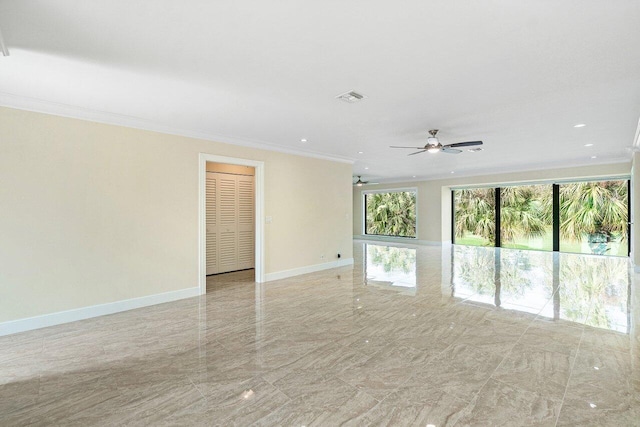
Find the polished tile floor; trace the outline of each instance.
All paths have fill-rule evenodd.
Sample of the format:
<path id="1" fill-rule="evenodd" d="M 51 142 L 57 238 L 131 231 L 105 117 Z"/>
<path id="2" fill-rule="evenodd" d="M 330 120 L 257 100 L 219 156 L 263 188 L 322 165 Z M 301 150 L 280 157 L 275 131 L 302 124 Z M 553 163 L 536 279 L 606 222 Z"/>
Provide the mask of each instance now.
<path id="1" fill-rule="evenodd" d="M 252 271 L 210 277 L 205 296 L 0 338 L 0 425 L 198 425 L 331 426 L 335 425 L 498 426 L 538 425 L 559 426 L 640 426 L 640 302 L 627 259 L 466 247 L 402 247 L 355 242 L 356 265 L 258 285 L 251 280 Z"/>

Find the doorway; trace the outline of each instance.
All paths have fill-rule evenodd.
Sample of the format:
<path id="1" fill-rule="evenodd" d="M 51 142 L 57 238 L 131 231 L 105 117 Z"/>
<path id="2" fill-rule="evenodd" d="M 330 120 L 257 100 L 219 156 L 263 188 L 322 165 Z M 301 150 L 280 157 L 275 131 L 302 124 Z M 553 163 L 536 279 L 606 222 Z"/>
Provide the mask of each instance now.
<path id="1" fill-rule="evenodd" d="M 206 162 L 206 254 L 207 258 L 206 275 L 211 275 L 255 268 L 254 231 L 255 222 L 254 213 L 255 198 L 254 185 L 255 168 L 248 166 Z"/>
<path id="2" fill-rule="evenodd" d="M 254 229 L 255 237 L 254 247 L 255 269 L 255 281 L 259 283 L 264 282 L 264 228 L 262 219 L 264 215 L 264 162 L 252 160 L 227 157 L 208 154 L 200 153 L 199 158 L 199 276 L 199 284 L 200 294 L 206 294 L 207 254 L 207 232 L 206 209 L 207 193 L 206 189 L 207 185 L 207 162 L 241 166 L 247 166 L 253 168 L 254 172 L 254 183 L 253 188 L 255 205 L 254 206 Z"/>

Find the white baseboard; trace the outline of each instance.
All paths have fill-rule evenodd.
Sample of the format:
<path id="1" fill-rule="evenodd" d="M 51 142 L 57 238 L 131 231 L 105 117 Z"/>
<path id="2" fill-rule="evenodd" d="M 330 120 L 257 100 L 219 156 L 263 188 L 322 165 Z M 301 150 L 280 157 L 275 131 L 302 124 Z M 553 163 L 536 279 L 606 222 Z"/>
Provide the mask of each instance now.
<path id="1" fill-rule="evenodd" d="M 296 276 L 315 272 L 354 264 L 354 258 L 349 258 L 325 263 L 308 266 L 266 274 L 265 279 L 267 282 Z"/>
<path id="2" fill-rule="evenodd" d="M 354 235 L 353 238 L 355 240 L 360 240 L 367 241 L 388 243 L 392 243 L 400 245 L 412 245 L 435 246 L 440 246 L 444 243 L 450 243 L 450 241 L 441 242 L 439 241 L 419 240 L 414 238 L 410 238 L 387 236 L 361 235 Z"/>
<path id="3" fill-rule="evenodd" d="M 0 336 L 8 335 L 17 333 L 86 319 L 130 310 L 158 304 L 192 297 L 200 295 L 199 287 L 185 289 L 114 302 L 109 303 L 85 307 L 43 315 L 0 323 Z"/>

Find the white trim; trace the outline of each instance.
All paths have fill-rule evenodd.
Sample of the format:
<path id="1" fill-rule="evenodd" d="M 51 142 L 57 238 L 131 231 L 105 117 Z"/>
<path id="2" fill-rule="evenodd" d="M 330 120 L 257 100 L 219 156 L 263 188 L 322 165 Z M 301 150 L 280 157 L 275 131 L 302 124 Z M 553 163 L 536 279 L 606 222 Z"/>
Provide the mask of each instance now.
<path id="1" fill-rule="evenodd" d="M 566 184 L 584 182 L 593 182 L 617 180 L 630 180 L 630 174 L 624 173 L 625 174 L 600 175 L 572 178 L 551 179 L 535 180 L 531 180 L 516 182 L 509 181 L 507 182 L 498 182 L 490 184 L 476 185 L 473 184 L 456 186 L 444 186 L 442 187 L 447 188 L 452 191 L 457 190 L 473 189 L 486 188 L 527 186 L 528 185 L 539 185 Z"/>
<path id="2" fill-rule="evenodd" d="M 116 313 L 177 300 L 194 297 L 199 295 L 199 287 L 190 288 L 119 301 L 74 309 L 21 319 L 0 323 L 0 336 L 8 335 L 31 330 L 67 323 L 91 318 Z"/>
<path id="3" fill-rule="evenodd" d="M 417 195 L 418 187 L 406 187 L 390 188 L 386 188 L 382 188 L 373 190 L 362 190 L 362 194 L 374 194 L 385 193 L 406 192 L 416 192 L 416 197 Z M 385 184 L 381 184 L 379 185 L 383 185 Z"/>
<path id="4" fill-rule="evenodd" d="M 446 182 L 472 178 L 480 178 L 488 176 L 509 174 L 510 173 L 528 173 L 560 169 L 565 169 L 585 167 L 603 166 L 628 164 L 630 168 L 631 157 L 620 157 L 602 158 L 598 157 L 598 162 L 591 159 L 577 159 L 570 161 L 549 163 L 545 164 L 538 163 L 530 165 L 508 166 L 496 168 L 480 169 L 471 169 L 467 171 L 458 172 L 454 175 L 447 174 L 428 175 L 424 175 L 414 179 L 402 178 L 391 178 L 382 183 L 376 184 L 367 184 L 368 186 L 379 187 L 398 184 L 407 185 L 435 181 L 441 181 Z"/>
<path id="5" fill-rule="evenodd" d="M 366 235 L 354 235 L 353 237 L 354 241 L 378 242 L 383 243 L 391 243 L 399 245 L 407 245 L 430 246 L 440 246 L 446 242 L 423 240 L 419 240 L 414 238 L 400 237 L 388 236 Z M 449 240 L 448 243 L 452 243 Z"/>
<path id="6" fill-rule="evenodd" d="M 633 143 L 632 144 L 634 151 L 640 150 L 640 119 L 639 119 L 635 134 Z"/>
<path id="7" fill-rule="evenodd" d="M 259 161 L 221 156 L 203 153 L 199 153 L 199 177 L 198 192 L 199 196 L 198 215 L 198 238 L 199 282 L 200 294 L 206 294 L 206 162 L 213 162 L 255 167 L 255 241 L 255 281 L 261 283 L 265 281 L 264 274 L 264 262 L 265 258 L 264 251 L 264 162 Z"/>
<path id="8" fill-rule="evenodd" d="M 418 245 L 425 246 L 442 246 L 445 242 L 436 241 L 422 240 L 418 240 L 417 243 Z"/>
<path id="9" fill-rule="evenodd" d="M 215 134 L 205 131 L 175 128 L 148 120 L 140 118 L 54 102 L 4 92 L 0 92 L 0 106 L 29 111 L 77 119 L 144 130 L 199 139 L 221 143 L 295 155 L 350 164 L 354 164 L 355 159 L 344 157 L 334 156 L 312 151 L 305 151 L 282 146 L 264 141 Z"/>
<path id="10" fill-rule="evenodd" d="M 315 272 L 354 264 L 354 259 L 352 258 L 319 264 L 313 265 L 266 274 L 265 278 L 267 282 L 296 276 Z"/>

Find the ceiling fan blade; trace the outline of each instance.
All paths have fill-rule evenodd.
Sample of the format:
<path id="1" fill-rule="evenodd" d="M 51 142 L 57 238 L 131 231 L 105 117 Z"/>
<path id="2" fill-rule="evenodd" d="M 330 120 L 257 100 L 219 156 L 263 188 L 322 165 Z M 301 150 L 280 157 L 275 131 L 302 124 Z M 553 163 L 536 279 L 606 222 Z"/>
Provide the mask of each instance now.
<path id="1" fill-rule="evenodd" d="M 451 148 L 448 146 L 444 146 L 442 150 L 440 151 L 447 153 L 454 154 L 458 154 L 462 152 L 462 150 L 454 149 L 456 148 Z"/>
<path id="2" fill-rule="evenodd" d="M 406 148 L 417 149 L 421 150 L 419 149 L 424 149 L 424 147 L 416 147 L 400 146 L 390 146 L 390 148 Z"/>
<path id="3" fill-rule="evenodd" d="M 464 142 L 449 144 L 444 147 L 463 147 L 472 146 L 483 145 L 483 142 L 481 141 L 471 141 L 467 142 Z"/>
<path id="4" fill-rule="evenodd" d="M 409 156 L 421 153 L 428 151 L 424 149 L 420 151 L 418 151 L 407 155 L 409 155 Z"/>

